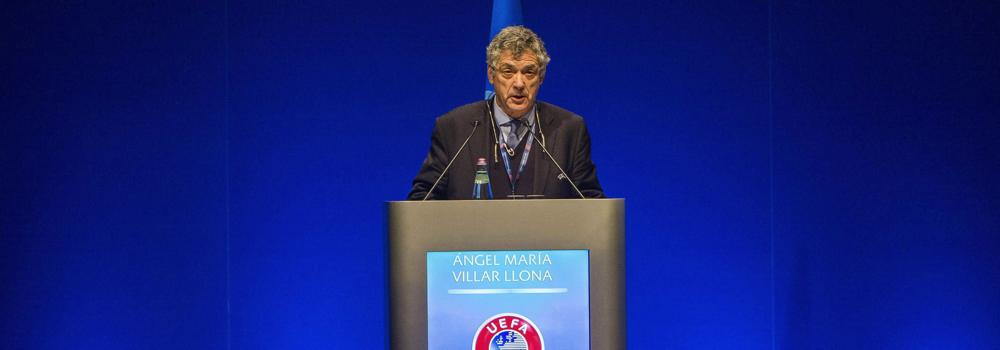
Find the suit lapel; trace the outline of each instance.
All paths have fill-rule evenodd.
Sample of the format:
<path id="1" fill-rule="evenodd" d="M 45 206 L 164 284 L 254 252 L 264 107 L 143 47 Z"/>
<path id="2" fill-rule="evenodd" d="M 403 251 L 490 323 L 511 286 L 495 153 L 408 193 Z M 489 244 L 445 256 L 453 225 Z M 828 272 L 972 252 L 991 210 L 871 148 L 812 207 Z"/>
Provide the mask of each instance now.
<path id="1" fill-rule="evenodd" d="M 534 163 L 536 170 L 533 183 L 533 187 L 536 194 L 544 194 L 546 185 L 549 181 L 551 161 L 543 152 L 544 152 L 539 145 L 538 151 L 531 155 L 535 157 Z M 542 132 L 545 142 L 545 146 L 549 151 L 553 151 L 553 146 L 557 144 L 556 137 L 557 133 L 552 122 L 555 120 L 548 112 L 544 104 L 538 102 L 538 107 L 537 112 Z M 535 141 L 540 143 L 541 139 Z"/>
<path id="2" fill-rule="evenodd" d="M 493 161 L 491 153 L 492 137 L 491 130 L 493 125 L 490 121 L 488 111 L 484 108 L 488 108 L 488 104 L 484 101 L 479 103 L 481 107 L 476 116 L 470 119 L 469 131 L 471 132 L 474 122 L 478 120 L 479 124 L 476 134 L 469 142 L 466 158 L 466 165 L 470 167 L 475 171 L 475 165 L 479 157 L 486 158 L 488 163 Z"/>

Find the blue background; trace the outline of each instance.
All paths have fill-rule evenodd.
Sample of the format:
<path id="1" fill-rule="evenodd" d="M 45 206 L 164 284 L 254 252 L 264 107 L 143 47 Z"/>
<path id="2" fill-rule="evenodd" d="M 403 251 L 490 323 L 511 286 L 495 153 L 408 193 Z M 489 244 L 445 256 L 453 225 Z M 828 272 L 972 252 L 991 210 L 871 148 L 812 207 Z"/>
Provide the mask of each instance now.
<path id="1" fill-rule="evenodd" d="M 0 4 L 0 36 L 0 344 L 13 349 L 173 349 L 380 348 L 386 345 L 384 200 L 402 199 L 425 154 L 434 117 L 482 96 L 490 7 L 488 2 L 171 1 L 145 2 L 39 0 Z M 602 182 L 609 196 L 627 198 L 628 338 L 630 348 L 863 349 L 1000 348 L 1000 152 L 995 144 L 1000 132 L 999 6 L 993 0 L 893 2 L 863 1 L 753 2 L 731 1 L 647 2 L 525 1 L 523 20 L 546 40 L 552 60 L 540 97 L 586 117 Z"/>

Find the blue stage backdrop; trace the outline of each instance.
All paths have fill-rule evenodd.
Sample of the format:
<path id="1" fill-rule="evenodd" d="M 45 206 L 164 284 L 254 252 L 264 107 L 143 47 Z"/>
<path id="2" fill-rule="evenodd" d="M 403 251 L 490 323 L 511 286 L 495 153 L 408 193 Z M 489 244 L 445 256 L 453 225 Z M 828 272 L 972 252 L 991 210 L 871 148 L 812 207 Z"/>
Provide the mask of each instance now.
<path id="1" fill-rule="evenodd" d="M 378 349 L 387 346 L 384 201 L 403 199 L 428 147 L 434 117 L 482 96 L 491 2 L 174 1 L 149 3 L 40 1 L 2 4 L 0 89 L 0 345 L 12 349 Z M 856 1 L 787 3 L 722 1 L 626 2 L 523 1 L 524 22 L 544 37 L 552 59 L 540 97 L 586 117 L 601 180 L 609 196 L 627 198 L 628 340 L 631 349 L 1000 349 L 1000 153 L 998 9 L 994 0 L 891 3 Z"/>

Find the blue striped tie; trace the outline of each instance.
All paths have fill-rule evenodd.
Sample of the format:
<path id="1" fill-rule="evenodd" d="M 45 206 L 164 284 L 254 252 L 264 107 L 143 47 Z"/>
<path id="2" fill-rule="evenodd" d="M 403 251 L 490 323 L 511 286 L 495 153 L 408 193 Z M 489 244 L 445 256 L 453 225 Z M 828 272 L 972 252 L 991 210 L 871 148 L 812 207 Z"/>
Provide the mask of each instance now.
<path id="1" fill-rule="evenodd" d="M 519 143 L 519 136 L 518 129 L 522 122 L 517 119 L 511 119 L 510 124 L 510 131 L 508 137 L 509 146 L 512 148 L 516 148 Z"/>

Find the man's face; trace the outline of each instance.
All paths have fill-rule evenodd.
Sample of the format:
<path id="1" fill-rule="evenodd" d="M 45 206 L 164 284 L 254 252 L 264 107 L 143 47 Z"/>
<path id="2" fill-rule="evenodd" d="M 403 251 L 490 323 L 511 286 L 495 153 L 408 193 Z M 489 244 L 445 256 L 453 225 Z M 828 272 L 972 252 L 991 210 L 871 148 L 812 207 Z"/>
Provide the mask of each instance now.
<path id="1" fill-rule="evenodd" d="M 519 119 L 528 113 L 534 105 L 539 88 L 542 82 L 542 71 L 538 64 L 536 55 L 529 50 L 516 57 L 509 51 L 503 51 L 495 67 L 488 69 L 488 79 L 494 88 L 497 103 L 504 112 L 512 118 Z"/>

